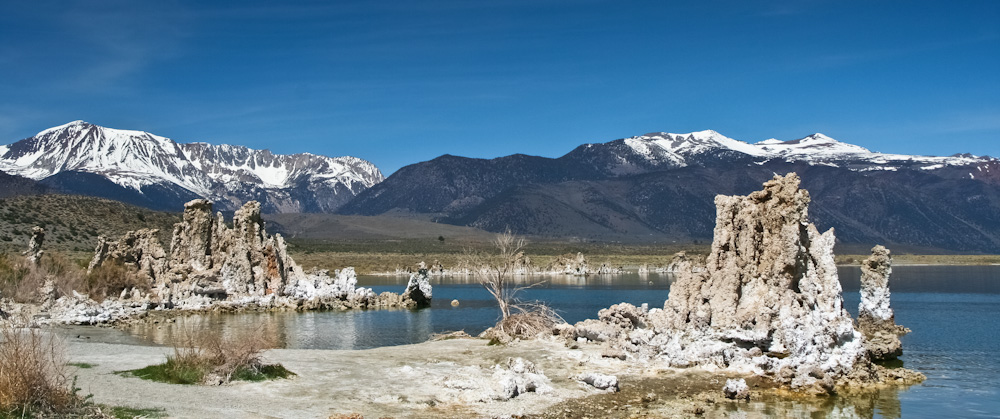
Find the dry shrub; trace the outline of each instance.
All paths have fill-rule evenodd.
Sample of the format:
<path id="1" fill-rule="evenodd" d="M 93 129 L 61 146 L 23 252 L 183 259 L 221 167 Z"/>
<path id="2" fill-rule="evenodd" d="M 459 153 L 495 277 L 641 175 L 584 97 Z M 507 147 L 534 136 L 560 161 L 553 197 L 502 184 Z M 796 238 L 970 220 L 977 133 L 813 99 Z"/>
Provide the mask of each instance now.
<path id="1" fill-rule="evenodd" d="M 44 277 L 50 277 L 54 279 L 57 296 L 68 295 L 74 290 L 83 290 L 86 278 L 86 271 L 79 263 L 75 262 L 65 255 L 58 252 L 46 252 L 41 259 L 39 268 L 42 272 Z"/>
<path id="2" fill-rule="evenodd" d="M 486 336 L 496 343 L 507 343 L 517 339 L 528 339 L 536 337 L 540 334 L 551 334 L 556 325 L 565 322 L 552 308 L 540 303 L 524 304 L 513 306 L 518 312 L 501 319 L 495 326 L 487 331 Z"/>
<path id="3" fill-rule="evenodd" d="M 25 281 L 32 274 L 32 270 L 23 258 L 6 254 L 0 254 L 0 293 L 3 297 L 10 298 L 18 302 L 26 302 L 33 299 L 35 292 L 41 284 L 32 284 L 27 282 L 35 282 L 35 278 Z"/>
<path id="4" fill-rule="evenodd" d="M 5 326 L 0 329 L 0 337 L 3 341 L 0 345 L 0 413 L 58 412 L 63 411 L 78 401 L 70 386 L 65 369 L 66 359 L 54 339 L 43 337 L 40 332 L 34 329 L 19 330 L 9 326 Z"/>
<path id="5" fill-rule="evenodd" d="M 208 331 L 201 331 L 190 333 L 184 338 L 184 346 L 175 346 L 175 355 L 169 359 L 177 368 L 187 370 L 196 369 L 204 372 L 206 376 L 211 375 L 217 376 L 223 381 L 229 381 L 234 378 L 234 374 L 258 374 L 266 365 L 263 361 L 262 354 L 264 350 L 276 347 L 277 343 L 273 333 L 268 333 L 262 326 L 257 328 L 240 330 L 228 336 Z"/>
<path id="6" fill-rule="evenodd" d="M 85 272 L 80 266 L 61 253 L 55 252 L 46 252 L 42 257 L 37 266 L 30 263 L 24 257 L 17 255 L 0 254 L 0 291 L 4 297 L 23 303 L 39 301 L 40 296 L 38 292 L 47 280 L 52 278 L 58 295 L 66 295 L 73 290 L 85 290 L 84 285 Z"/>
<path id="7" fill-rule="evenodd" d="M 120 295 L 122 291 L 134 288 L 144 291 L 150 291 L 150 282 L 141 278 L 137 273 L 130 269 L 120 262 L 108 260 L 99 266 L 94 268 L 90 273 L 86 275 L 84 291 L 92 298 L 96 301 L 101 301 L 108 297 L 116 297 Z"/>

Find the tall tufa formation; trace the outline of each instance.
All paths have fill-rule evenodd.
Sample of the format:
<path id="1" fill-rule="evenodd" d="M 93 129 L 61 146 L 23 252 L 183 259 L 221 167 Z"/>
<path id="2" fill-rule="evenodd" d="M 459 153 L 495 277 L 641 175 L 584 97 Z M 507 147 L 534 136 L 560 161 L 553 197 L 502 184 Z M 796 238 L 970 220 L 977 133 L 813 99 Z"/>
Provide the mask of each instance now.
<path id="1" fill-rule="evenodd" d="M 865 346 L 871 358 L 878 361 L 895 359 L 902 354 L 902 348 L 899 336 L 909 333 L 909 329 L 895 324 L 894 314 L 890 304 L 890 294 L 888 281 L 892 272 L 890 251 L 879 244 L 873 248 L 871 256 L 861 263 L 861 301 L 859 305 L 859 314 L 857 322 L 858 330 L 865 336 Z"/>
<path id="2" fill-rule="evenodd" d="M 860 386 L 895 380 L 894 376 L 876 368 L 869 360 L 862 335 L 845 309 L 833 254 L 835 238 L 832 230 L 821 234 L 808 220 L 809 193 L 801 189 L 799 177 L 793 173 L 767 181 L 762 189 L 745 196 L 716 196 L 717 218 L 713 244 L 704 269 L 683 257 L 675 263 L 676 280 L 672 285 L 663 309 L 642 310 L 626 304 L 619 304 L 601 312 L 601 321 L 589 320 L 576 324 L 574 337 L 604 342 L 631 357 L 660 361 L 672 367 L 704 366 L 766 376 L 777 382 L 802 391 L 823 393 L 833 391 L 837 385 Z"/>
<path id="3" fill-rule="evenodd" d="M 808 220 L 809 193 L 799 188 L 800 179 L 794 173 L 765 182 L 763 190 L 745 196 L 716 196 L 717 218 L 712 247 L 703 273 L 681 271 L 671 289 L 659 327 L 673 332 L 671 339 L 684 348 L 684 340 L 702 341 L 701 345 L 689 345 L 678 353 L 664 352 L 672 362 L 689 363 L 701 360 L 762 370 L 795 387 L 832 388 L 837 377 L 846 376 L 863 354 L 860 334 L 855 331 L 852 318 L 844 308 L 833 252 L 835 237 L 832 229 L 822 234 Z M 719 343 L 712 347 L 706 341 Z"/>
<path id="4" fill-rule="evenodd" d="M 284 240 L 280 235 L 267 235 L 261 220 L 259 202 L 251 201 L 235 212 L 231 229 L 227 226 L 221 213 L 212 217 L 212 203 L 201 198 L 186 203 L 181 223 L 175 224 L 169 252 L 163 249 L 156 237 L 157 231 L 146 229 L 128 232 L 119 241 L 110 241 L 101 236 L 89 270 L 111 263 L 123 265 L 149 282 L 149 292 L 145 296 L 138 290 L 122 293 L 122 298 L 137 299 L 149 306 L 188 308 L 201 308 L 216 304 L 226 304 L 238 308 L 244 306 L 309 309 L 350 308 L 370 308 L 386 306 L 414 307 L 426 305 L 430 298 L 430 285 L 426 284 L 426 295 L 420 295 L 420 301 L 409 301 L 406 297 L 388 293 L 377 295 L 369 288 L 358 288 L 356 276 L 350 267 L 338 272 L 332 278 L 323 271 L 305 273 L 288 254 Z"/>

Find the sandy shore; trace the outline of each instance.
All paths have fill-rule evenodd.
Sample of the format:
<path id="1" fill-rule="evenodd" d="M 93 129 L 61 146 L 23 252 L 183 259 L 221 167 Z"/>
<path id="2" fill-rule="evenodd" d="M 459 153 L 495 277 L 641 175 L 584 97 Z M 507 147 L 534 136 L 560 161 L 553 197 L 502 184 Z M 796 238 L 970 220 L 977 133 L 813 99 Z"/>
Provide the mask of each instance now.
<path id="1" fill-rule="evenodd" d="M 267 360 L 280 363 L 298 375 L 292 379 L 253 383 L 240 382 L 221 386 L 196 386 L 163 384 L 120 375 L 116 371 L 135 369 L 163 362 L 172 348 L 101 342 L 96 339 L 72 336 L 65 340 L 70 363 L 93 363 L 93 368 L 72 368 L 82 394 L 91 394 L 97 403 L 145 408 L 163 408 L 170 417 L 207 417 L 280 418 L 328 417 L 333 414 L 357 412 L 367 417 L 491 417 L 511 415 L 539 414 L 558 402 L 604 393 L 570 378 L 585 371 L 626 376 L 656 376 L 664 373 L 600 356 L 600 347 L 588 345 L 581 349 L 569 349 L 561 341 L 545 340 L 490 346 L 482 339 L 455 339 L 365 350 L 271 350 L 266 353 Z M 534 363 L 551 381 L 552 391 L 545 394 L 526 393 L 507 401 L 492 400 L 494 366 L 505 362 L 508 357 L 521 357 Z"/>
<path id="2" fill-rule="evenodd" d="M 573 350 L 557 339 L 514 342 L 508 345 L 491 346 L 483 339 L 455 339 L 364 350 L 270 350 L 266 354 L 267 361 L 280 363 L 298 375 L 294 378 L 256 383 L 238 382 L 220 386 L 180 385 L 157 383 L 115 373 L 163 362 L 173 348 L 143 345 L 136 339 L 112 329 L 79 326 L 58 328 L 58 335 L 64 340 L 69 363 L 92 363 L 92 368 L 70 367 L 82 395 L 92 394 L 95 402 L 108 405 L 161 409 L 171 418 L 327 418 L 336 414 L 360 413 L 366 418 L 483 418 L 506 417 L 544 418 L 636 418 L 691 417 L 701 412 L 706 417 L 800 417 L 816 416 L 871 417 L 874 412 L 898 407 L 897 388 L 853 397 L 822 397 L 800 396 L 770 389 L 768 384 L 752 377 L 746 377 L 753 390 L 750 402 L 737 402 L 723 398 L 721 390 L 728 376 L 696 368 L 680 370 L 601 357 L 601 345 L 589 344 Z M 497 385 L 494 366 L 505 363 L 508 357 L 521 357 L 533 363 L 548 379 L 552 390 L 543 394 L 528 392 L 506 401 L 495 400 Z M 617 375 L 622 391 L 609 394 L 572 379 L 585 371 Z"/>

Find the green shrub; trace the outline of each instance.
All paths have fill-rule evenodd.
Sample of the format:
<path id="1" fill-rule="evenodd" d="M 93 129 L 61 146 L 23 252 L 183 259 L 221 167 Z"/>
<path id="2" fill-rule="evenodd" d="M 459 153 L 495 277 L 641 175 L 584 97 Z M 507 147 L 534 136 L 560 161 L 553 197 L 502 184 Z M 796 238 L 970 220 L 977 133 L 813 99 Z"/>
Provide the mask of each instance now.
<path id="1" fill-rule="evenodd" d="M 274 347 L 274 337 L 261 328 L 237 332 L 227 338 L 217 333 L 201 331 L 189 334 L 182 346 L 175 346 L 173 356 L 168 356 L 166 362 L 135 370 L 126 371 L 122 373 L 153 381 L 177 384 L 195 384 L 202 383 L 211 376 L 226 381 L 238 380 L 247 381 L 260 381 L 281 378 L 286 378 L 296 375 L 279 364 L 264 364 L 262 357 L 263 350 Z"/>

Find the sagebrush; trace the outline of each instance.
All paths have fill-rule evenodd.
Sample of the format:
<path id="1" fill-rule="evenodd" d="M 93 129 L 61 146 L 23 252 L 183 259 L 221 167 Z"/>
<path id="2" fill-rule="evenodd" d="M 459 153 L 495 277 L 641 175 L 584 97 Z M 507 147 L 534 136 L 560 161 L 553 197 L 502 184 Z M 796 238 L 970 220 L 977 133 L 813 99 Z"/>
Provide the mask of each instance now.
<path id="1" fill-rule="evenodd" d="M 8 326 L 0 327 L 0 372 L 0 411 L 10 414 L 34 415 L 63 412 L 81 402 L 74 393 L 66 371 L 66 359 L 60 347 L 54 339 L 44 336 L 37 329 L 18 329 Z"/>

